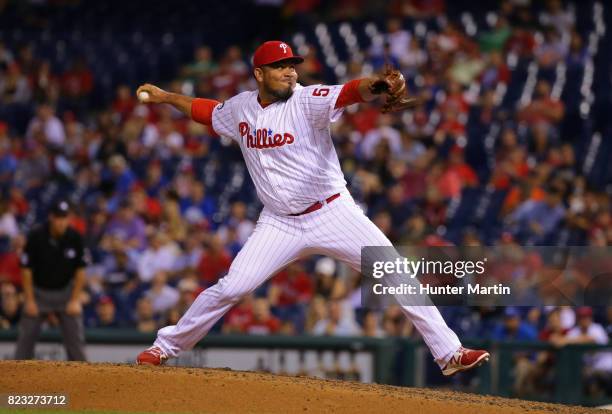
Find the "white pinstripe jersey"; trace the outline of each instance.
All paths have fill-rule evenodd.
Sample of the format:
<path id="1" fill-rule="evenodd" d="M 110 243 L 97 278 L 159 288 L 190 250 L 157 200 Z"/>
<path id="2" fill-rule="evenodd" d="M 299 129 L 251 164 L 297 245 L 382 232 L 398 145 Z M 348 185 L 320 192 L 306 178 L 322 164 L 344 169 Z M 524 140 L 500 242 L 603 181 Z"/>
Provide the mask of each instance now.
<path id="1" fill-rule="evenodd" d="M 333 108 L 343 85 L 324 86 L 318 85 L 304 87 L 297 84 L 291 97 L 285 101 L 279 101 L 262 108 L 257 99 L 259 91 L 250 91 L 241 93 L 216 106 L 212 115 L 212 127 L 218 134 L 232 139 L 239 143 L 250 175 L 254 183 L 259 197 L 263 204 L 274 213 L 284 215 L 301 212 L 317 201 L 322 200 L 345 189 L 346 184 L 330 134 L 329 125 L 340 117 L 344 108 Z"/>

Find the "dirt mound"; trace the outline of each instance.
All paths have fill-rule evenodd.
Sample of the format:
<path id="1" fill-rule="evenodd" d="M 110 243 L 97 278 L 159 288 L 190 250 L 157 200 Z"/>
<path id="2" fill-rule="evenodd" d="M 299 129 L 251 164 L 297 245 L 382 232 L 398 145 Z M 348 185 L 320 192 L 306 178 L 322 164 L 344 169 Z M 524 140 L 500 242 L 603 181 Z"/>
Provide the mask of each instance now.
<path id="1" fill-rule="evenodd" d="M 71 409 L 86 409 L 178 413 L 407 413 L 499 414 L 520 413 L 606 413 L 598 410 L 459 393 L 324 380 L 212 369 L 161 367 L 146 367 L 115 364 L 99 364 L 29 361 L 0 361 L 0 393 L 42 394 L 47 393 L 68 393 Z"/>

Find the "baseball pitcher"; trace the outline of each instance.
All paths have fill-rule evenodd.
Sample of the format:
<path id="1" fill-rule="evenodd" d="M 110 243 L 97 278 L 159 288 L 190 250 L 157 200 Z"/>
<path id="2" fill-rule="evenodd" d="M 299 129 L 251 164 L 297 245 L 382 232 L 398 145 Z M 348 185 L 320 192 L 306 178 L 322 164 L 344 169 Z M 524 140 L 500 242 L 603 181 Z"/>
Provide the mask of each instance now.
<path id="1" fill-rule="evenodd" d="M 183 351 L 191 349 L 232 306 L 290 263 L 307 254 L 324 254 L 343 261 L 356 270 L 360 270 L 362 246 L 391 246 L 390 241 L 368 218 L 358 206 L 349 193 L 330 134 L 330 124 L 341 116 L 346 106 L 373 100 L 381 95 L 385 100 L 381 111 L 388 112 L 413 108 L 418 104 L 417 99 L 406 96 L 405 80 L 399 71 L 388 68 L 380 75 L 353 80 L 343 85 L 316 85 L 304 87 L 298 84 L 295 66 L 303 61 L 302 57 L 295 55 L 288 44 L 280 41 L 267 41 L 255 51 L 253 61 L 257 90 L 240 93 L 222 103 L 214 100 L 190 97 L 167 92 L 153 85 L 146 84 L 139 87 L 137 93 L 140 99 L 149 103 L 166 103 L 174 106 L 196 121 L 211 127 L 215 134 L 234 140 L 240 147 L 258 195 L 264 206 L 254 231 L 233 262 L 227 275 L 202 293 L 176 325 L 159 329 L 154 345 L 137 356 L 137 364 L 159 365 Z M 445 376 L 477 366 L 489 359 L 489 352 L 463 348 L 457 336 L 446 324 L 435 306 L 402 306 L 403 311 L 421 334 Z"/>

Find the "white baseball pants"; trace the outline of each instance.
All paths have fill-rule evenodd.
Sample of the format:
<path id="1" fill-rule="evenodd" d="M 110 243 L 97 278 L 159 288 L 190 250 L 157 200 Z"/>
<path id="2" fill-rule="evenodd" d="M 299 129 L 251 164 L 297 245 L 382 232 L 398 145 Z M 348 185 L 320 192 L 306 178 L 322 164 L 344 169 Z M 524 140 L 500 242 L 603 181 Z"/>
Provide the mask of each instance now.
<path id="1" fill-rule="evenodd" d="M 361 261 L 361 248 L 365 246 L 391 246 L 391 242 L 369 219 L 356 204 L 348 191 L 343 191 L 340 197 L 314 212 L 298 216 L 279 216 L 264 208 L 254 231 L 234 260 L 227 275 L 211 287 L 202 292 L 176 325 L 165 327 L 159 330 L 155 345 L 159 347 L 170 357 L 176 357 L 181 351 L 193 348 L 222 316 L 244 296 L 250 293 L 290 263 L 301 257 L 312 254 L 323 254 L 345 262 L 355 270 L 360 271 Z M 439 365 L 443 367 L 453 354 L 461 345 L 457 336 L 447 325 L 435 306 L 401 306 L 404 312 L 420 333 Z"/>

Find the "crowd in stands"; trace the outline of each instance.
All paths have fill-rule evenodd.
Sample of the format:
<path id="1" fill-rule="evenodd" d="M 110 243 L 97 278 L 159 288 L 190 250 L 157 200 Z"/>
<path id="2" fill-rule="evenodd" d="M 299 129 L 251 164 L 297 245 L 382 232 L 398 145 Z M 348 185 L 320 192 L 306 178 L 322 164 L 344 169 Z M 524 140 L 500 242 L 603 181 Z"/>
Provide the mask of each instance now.
<path id="1" fill-rule="evenodd" d="M 423 107 L 404 114 L 381 114 L 376 103 L 352 106 L 331 130 L 350 191 L 380 229 L 397 245 L 494 244 L 609 246 L 612 242 L 610 190 L 584 176 L 579 101 L 559 89 L 556 69 L 563 63 L 569 72 L 588 63 L 587 34 L 575 27 L 575 11 L 558 0 L 551 0 L 538 12 L 520 2 L 503 0 L 489 28 L 470 35 L 463 26 L 443 19 L 439 29 L 421 33 L 402 19 L 429 19 L 445 9 L 444 1 L 391 2 L 398 10 L 372 43 L 346 61 L 346 72 L 330 80 L 322 54 L 312 42 L 300 46 L 307 60 L 297 68 L 302 83 L 339 82 L 372 74 L 389 62 L 403 71 L 413 94 L 422 97 Z M 93 328 L 132 328 L 146 333 L 176 322 L 200 292 L 222 278 L 254 228 L 260 208 L 237 147 L 221 139 L 212 138 L 205 127 L 190 120 L 168 106 L 146 106 L 137 102 L 134 85 L 117 85 L 115 99 L 100 111 L 90 106 L 97 78 L 86 60 L 78 57 L 61 73 L 38 53 L 37 44 L 6 44 L 0 39 L 0 276 L 1 292 L 0 329 L 15 328 L 20 315 L 20 281 L 19 256 L 27 231 L 44 220 L 47 206 L 58 196 L 69 197 L 73 206 L 72 225 L 84 235 L 90 255 L 87 287 L 84 296 L 86 326 Z M 330 258 L 315 257 L 290 265 L 230 311 L 213 330 L 226 333 L 397 336 L 418 335 L 396 306 L 379 313 L 360 307 L 360 275 Z M 612 308 L 533 308 L 441 308 L 450 325 L 463 337 L 541 340 L 560 346 L 573 342 L 607 343 L 612 330 Z M 195 49 L 192 63 L 186 61 L 174 79 L 161 85 L 170 91 L 223 100 L 239 92 L 256 88 L 250 69 L 250 49 L 236 45 L 221 51 L 202 45 Z M 518 100 L 515 77 L 522 63 L 534 63 L 538 73 L 531 92 Z M 524 384 L 546 374 L 552 356 L 543 353 L 525 362 Z M 609 356 L 591 359 L 593 368 L 612 372 Z M 475 207 L 485 196 L 495 204 L 479 217 Z M 32 113 L 21 126 L 23 113 Z"/>

